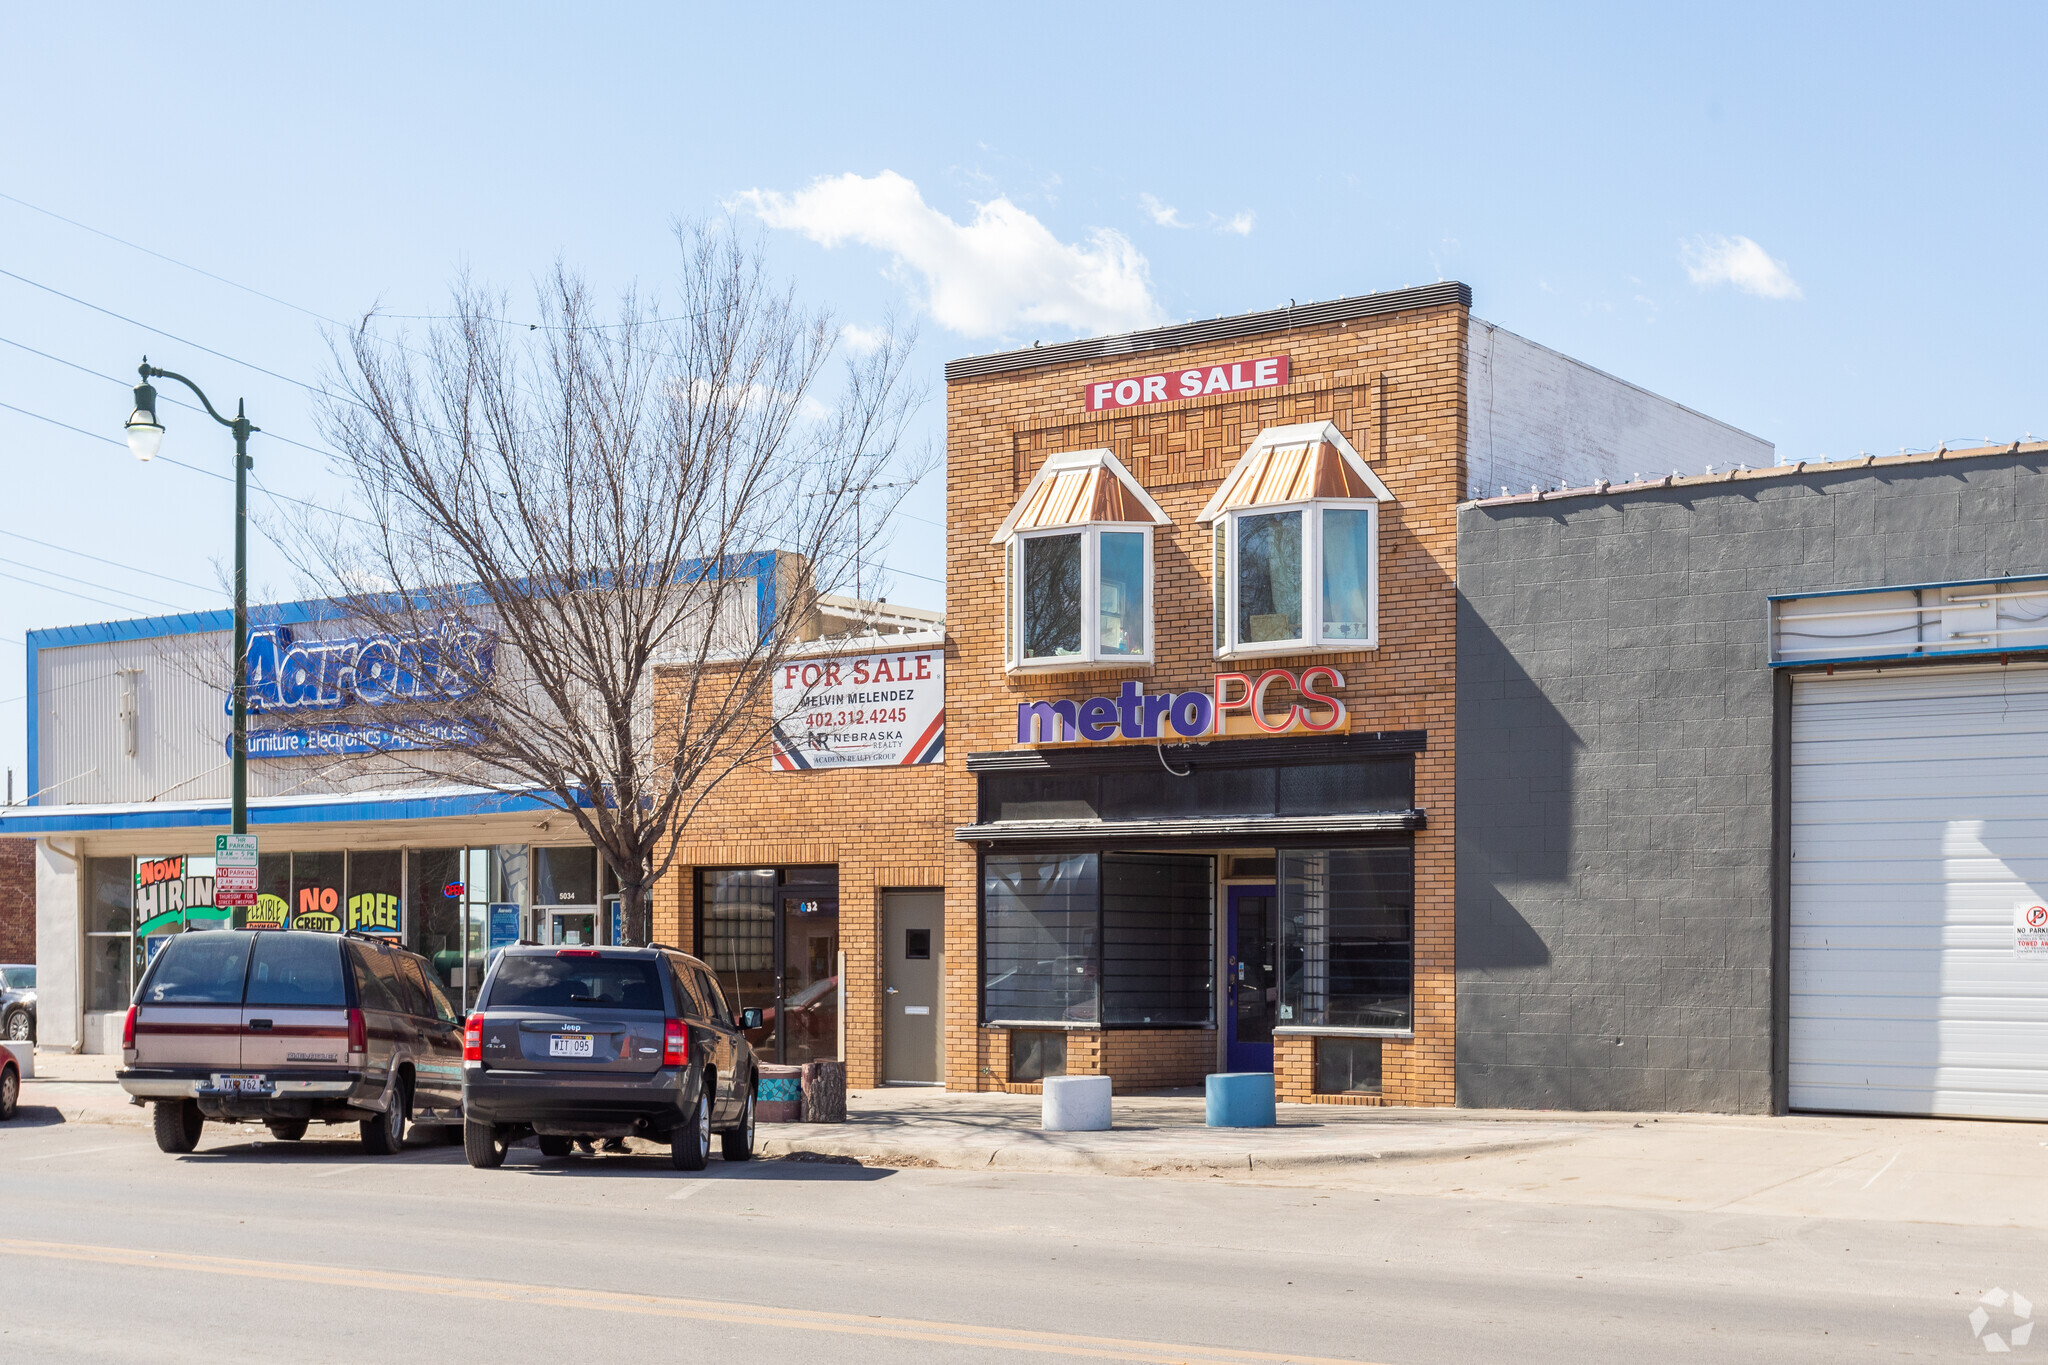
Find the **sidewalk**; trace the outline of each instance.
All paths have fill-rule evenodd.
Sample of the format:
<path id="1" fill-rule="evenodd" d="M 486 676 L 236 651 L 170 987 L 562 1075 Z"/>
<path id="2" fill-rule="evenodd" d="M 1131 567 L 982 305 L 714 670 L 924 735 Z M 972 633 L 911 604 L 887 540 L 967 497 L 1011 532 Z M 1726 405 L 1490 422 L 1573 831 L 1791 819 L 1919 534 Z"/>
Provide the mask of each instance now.
<path id="1" fill-rule="evenodd" d="M 1611 1116 L 1573 1115 L 1561 1120 L 1523 1114 L 1496 1116 L 1453 1110 L 1433 1111 L 1288 1104 L 1278 1106 L 1278 1126 L 1268 1129 L 1209 1129 L 1204 1124 L 1204 1099 L 1196 1090 L 1114 1098 L 1109 1132 L 1041 1132 L 1038 1096 L 948 1092 L 934 1088 L 891 1087 L 850 1093 L 846 1124 L 763 1124 L 759 1146 L 764 1155 L 850 1159 L 873 1165 L 979 1170 L 1091 1173 L 1144 1176 L 1241 1176 L 1284 1171 L 1326 1173 L 1372 1163 L 1444 1159 L 1530 1149 L 1562 1143 L 1632 1120 Z"/>

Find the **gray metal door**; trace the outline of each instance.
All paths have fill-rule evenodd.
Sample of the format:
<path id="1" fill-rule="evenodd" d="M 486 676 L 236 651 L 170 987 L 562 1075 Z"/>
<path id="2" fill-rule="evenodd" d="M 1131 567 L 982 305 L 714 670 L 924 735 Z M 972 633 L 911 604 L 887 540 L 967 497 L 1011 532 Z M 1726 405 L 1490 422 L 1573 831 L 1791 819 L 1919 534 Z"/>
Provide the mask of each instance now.
<path id="1" fill-rule="evenodd" d="M 887 1082 L 932 1084 L 941 1081 L 941 973 L 943 897 L 939 891 L 900 891 L 883 893 L 884 1035 L 883 1078 Z"/>

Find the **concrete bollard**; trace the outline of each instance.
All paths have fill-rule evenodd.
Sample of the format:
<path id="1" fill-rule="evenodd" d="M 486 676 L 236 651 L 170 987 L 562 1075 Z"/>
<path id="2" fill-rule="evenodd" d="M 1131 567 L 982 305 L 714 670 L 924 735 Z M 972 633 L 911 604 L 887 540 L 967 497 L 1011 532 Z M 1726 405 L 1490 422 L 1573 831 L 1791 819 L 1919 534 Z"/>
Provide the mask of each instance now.
<path id="1" fill-rule="evenodd" d="M 1271 1072 L 1246 1073 L 1216 1073 L 1207 1076 L 1205 1086 L 1205 1113 L 1207 1127 L 1276 1127 L 1275 1077 Z"/>
<path id="2" fill-rule="evenodd" d="M 1047 1131 L 1100 1131 L 1111 1129 L 1112 1080 L 1107 1076 L 1070 1076 L 1045 1078 L 1042 1093 L 1042 1130 Z"/>
<path id="3" fill-rule="evenodd" d="M 34 1044 L 29 1042 L 9 1043 L 2 1044 L 13 1056 L 17 1062 L 19 1079 L 24 1080 L 33 1079 L 35 1075 L 34 1066 Z"/>

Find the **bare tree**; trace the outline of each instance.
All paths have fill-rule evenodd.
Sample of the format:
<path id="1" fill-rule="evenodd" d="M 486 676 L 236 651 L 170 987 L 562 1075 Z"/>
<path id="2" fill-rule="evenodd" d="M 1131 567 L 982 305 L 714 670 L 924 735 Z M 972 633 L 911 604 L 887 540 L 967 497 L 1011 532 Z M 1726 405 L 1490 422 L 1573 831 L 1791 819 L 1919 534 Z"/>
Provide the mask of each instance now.
<path id="1" fill-rule="evenodd" d="M 838 329 L 769 280 L 756 247 L 722 227 L 681 227 L 680 287 L 661 315 L 635 294 L 600 321 L 583 281 L 559 266 L 540 290 L 541 324 L 507 325 L 503 300 L 459 283 L 452 316 L 409 345 L 378 335 L 374 313 L 336 350 L 339 378 L 321 421 L 367 518 L 336 521 L 306 539 L 305 563 L 351 621 L 373 634 L 333 693 L 336 716 L 374 719 L 371 762 L 404 766 L 422 777 L 516 787 L 573 819 L 612 869 L 635 941 L 651 937 L 651 889 L 669 868 L 690 816 L 725 776 L 767 754 L 770 686 L 777 667 L 806 635 L 823 592 L 863 594 L 893 501 L 872 488 L 928 472 L 930 458 L 898 460 L 907 422 L 921 398 L 903 374 L 911 339 L 896 334 L 825 382 Z M 685 667 L 673 707 L 651 714 L 656 665 Z"/>

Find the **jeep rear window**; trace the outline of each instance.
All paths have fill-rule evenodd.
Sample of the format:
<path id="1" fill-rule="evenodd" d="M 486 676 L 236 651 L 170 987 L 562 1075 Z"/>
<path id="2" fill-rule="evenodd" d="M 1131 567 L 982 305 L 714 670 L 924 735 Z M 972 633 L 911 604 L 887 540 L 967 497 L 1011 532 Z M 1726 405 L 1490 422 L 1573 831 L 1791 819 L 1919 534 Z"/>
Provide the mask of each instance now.
<path id="1" fill-rule="evenodd" d="M 139 1003 L 164 1004 L 241 1004 L 252 938 L 241 934 L 207 932 L 177 935 L 161 950 L 139 996 Z"/>
<path id="2" fill-rule="evenodd" d="M 287 934 L 257 939 L 244 1002 L 249 1005 L 343 1008 L 347 1006 L 339 940 L 336 936 Z"/>
<path id="3" fill-rule="evenodd" d="M 572 958 L 508 955 L 501 959 L 483 1009 L 515 1008 L 566 1009 L 593 1006 L 605 1008 L 662 1012 L 665 1005 L 654 962 L 643 959 Z"/>

